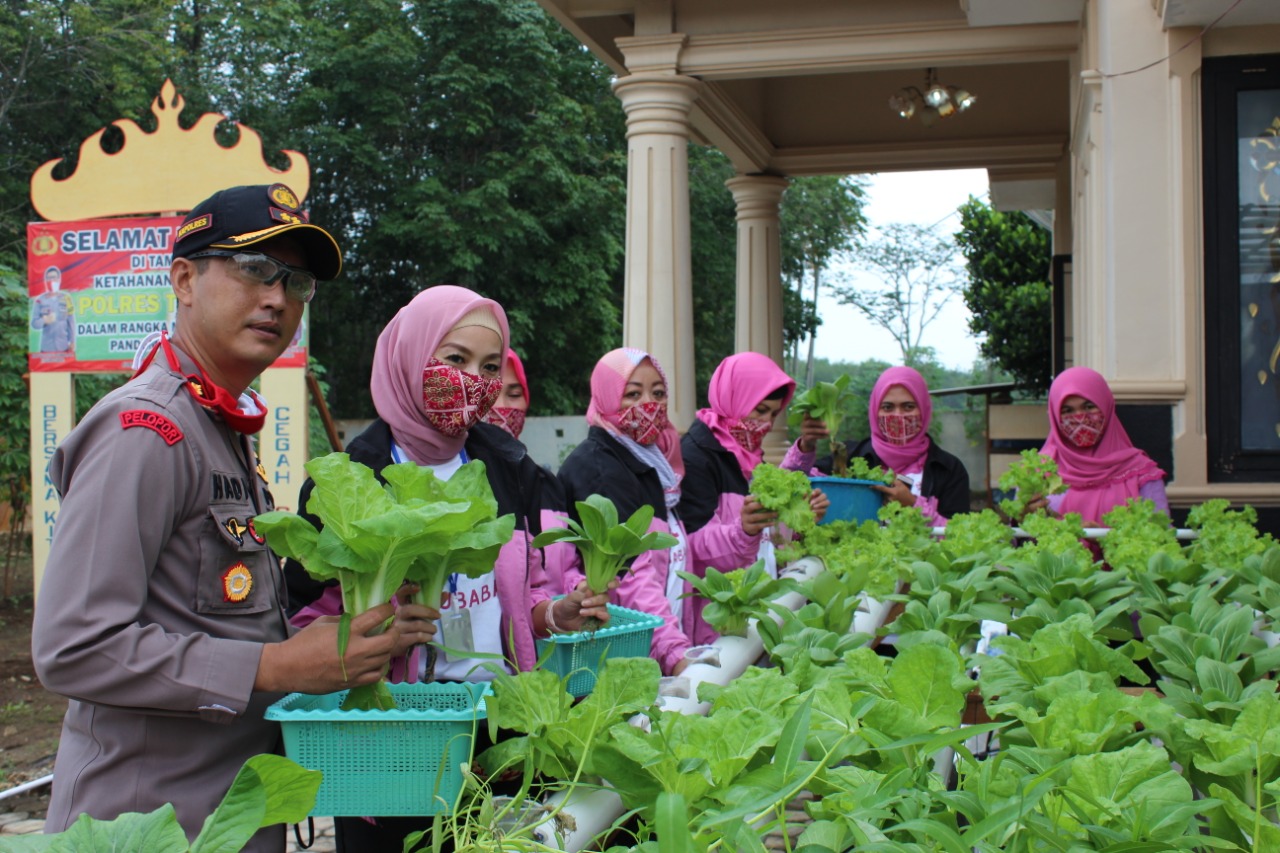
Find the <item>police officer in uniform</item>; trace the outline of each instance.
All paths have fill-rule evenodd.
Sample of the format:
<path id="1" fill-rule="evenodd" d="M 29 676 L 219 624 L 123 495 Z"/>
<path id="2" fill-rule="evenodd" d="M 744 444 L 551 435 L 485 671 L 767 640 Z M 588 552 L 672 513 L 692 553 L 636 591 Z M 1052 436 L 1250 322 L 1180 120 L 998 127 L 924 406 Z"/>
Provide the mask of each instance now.
<path id="1" fill-rule="evenodd" d="M 290 344 L 317 281 L 338 277 L 342 254 L 329 232 L 309 222 L 296 195 L 282 183 L 224 189 L 195 207 L 176 233 L 170 277 L 178 308 L 173 338 L 162 337 L 134 378 L 93 407 L 55 452 L 48 473 L 63 499 L 33 620 L 33 659 L 43 685 L 70 698 L 56 762 L 46 831 L 64 830 L 82 813 L 108 820 L 126 812 L 149 812 L 170 801 L 188 837 L 193 839 L 248 757 L 279 750 L 279 727 L 263 719 L 264 709 L 286 692 L 327 693 L 377 680 L 389 658 L 431 638 L 434 628 L 416 606 L 401 607 L 391 628 L 375 637 L 368 633 L 394 616 L 390 603 L 355 616 L 344 661 L 338 658 L 337 621 L 325 618 L 294 634 L 287 623 L 281 567 L 253 526 L 253 517 L 274 507 L 249 438 L 262 427 L 266 404 L 247 387 Z M 279 826 L 259 831 L 245 850 L 283 852 L 285 831 Z"/>

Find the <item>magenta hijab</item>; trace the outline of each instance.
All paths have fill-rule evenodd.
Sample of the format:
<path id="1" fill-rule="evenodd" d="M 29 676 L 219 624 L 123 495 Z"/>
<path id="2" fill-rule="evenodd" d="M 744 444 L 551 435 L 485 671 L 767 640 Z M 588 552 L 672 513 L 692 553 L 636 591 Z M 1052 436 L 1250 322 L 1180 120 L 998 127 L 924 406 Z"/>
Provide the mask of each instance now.
<path id="1" fill-rule="evenodd" d="M 423 405 L 423 370 L 446 336 L 464 316 L 478 309 L 491 313 L 501 330 L 501 348 L 505 350 L 509 334 L 505 312 L 499 304 L 463 287 L 440 284 L 420 292 L 393 317 L 380 334 L 376 345 L 371 378 L 371 393 L 377 414 L 389 425 L 395 441 L 411 460 L 421 465 L 441 464 L 457 456 L 464 446 L 467 436 L 449 437 L 432 427 L 425 419 Z"/>
<path id="2" fill-rule="evenodd" d="M 780 388 L 786 388 L 781 407 L 786 408 L 794 394 L 796 383 L 769 357 L 757 352 L 744 352 L 727 357 L 717 367 L 710 381 L 708 396 L 710 407 L 699 410 L 695 416 L 708 427 L 723 447 L 735 456 L 744 475 L 749 479 L 753 470 L 763 459 L 763 449 L 752 452 L 743 447 L 732 435 L 730 430 L 739 421 L 752 413 L 763 401 Z"/>
<path id="3" fill-rule="evenodd" d="M 930 446 L 928 431 L 931 421 L 932 405 L 926 381 L 918 371 L 908 366 L 896 366 L 887 369 L 880 375 L 872 389 L 868 411 L 873 449 L 883 464 L 897 473 L 915 473 L 923 470 L 925 458 Z M 893 444 L 880 430 L 878 415 L 883 399 L 894 386 L 901 386 L 911 395 L 918 407 L 922 420 L 922 428 L 919 434 L 903 445 Z"/>
<path id="4" fill-rule="evenodd" d="M 1086 523 L 1099 524 L 1104 515 L 1138 494 L 1141 485 L 1164 478 L 1164 473 L 1146 453 L 1134 446 L 1116 415 L 1114 397 L 1105 379 L 1095 370 L 1085 367 L 1072 367 L 1059 374 L 1052 383 L 1049 394 L 1048 415 L 1050 430 L 1041 452 L 1056 461 L 1060 475 L 1069 488 L 1059 508 L 1060 513 L 1076 512 Z M 1079 448 L 1061 433 L 1060 412 L 1063 401 L 1074 394 L 1093 403 L 1104 415 L 1103 433 L 1097 444 L 1089 448 Z"/>
<path id="5" fill-rule="evenodd" d="M 625 347 L 610 351 L 601 357 L 593 371 L 590 384 L 591 390 L 591 399 L 586 415 L 589 424 L 603 428 L 615 437 L 620 437 L 619 423 L 626 384 L 636 369 L 647 358 L 665 382 L 669 385 L 665 372 L 657 360 L 647 353 L 635 348 Z M 684 472 L 679 436 L 674 426 L 668 424 L 655 445 L 666 460 L 678 483 Z"/>

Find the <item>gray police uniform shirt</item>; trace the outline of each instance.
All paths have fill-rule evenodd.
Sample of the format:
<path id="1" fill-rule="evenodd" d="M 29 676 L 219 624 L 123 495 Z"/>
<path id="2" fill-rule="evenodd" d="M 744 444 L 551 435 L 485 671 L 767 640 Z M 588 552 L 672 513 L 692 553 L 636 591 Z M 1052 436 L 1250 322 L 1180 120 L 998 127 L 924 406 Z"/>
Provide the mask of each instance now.
<path id="1" fill-rule="evenodd" d="M 264 708 L 280 696 L 252 691 L 263 644 L 287 637 L 283 578 L 278 562 L 252 528 L 252 516 L 272 507 L 249 443 L 195 401 L 182 377 L 157 360 L 143 374 L 106 396 L 61 443 L 50 464 L 50 477 L 62 497 L 48 562 L 38 594 L 33 626 L 33 660 L 44 686 L 70 699 L 58 752 L 46 831 L 65 829 L 81 812 L 106 820 L 125 812 L 149 812 L 171 801 L 189 838 L 194 838 L 247 757 L 279 750 L 279 726 L 263 719 Z M 257 833 L 246 851 L 283 851 L 285 833 L 276 826 Z"/>

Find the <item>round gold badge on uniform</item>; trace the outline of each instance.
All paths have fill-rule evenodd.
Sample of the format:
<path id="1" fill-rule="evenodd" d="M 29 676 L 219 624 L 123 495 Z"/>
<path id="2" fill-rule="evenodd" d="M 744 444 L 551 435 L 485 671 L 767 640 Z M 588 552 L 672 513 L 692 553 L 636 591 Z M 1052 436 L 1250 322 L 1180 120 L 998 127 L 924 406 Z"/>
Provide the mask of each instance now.
<path id="1" fill-rule="evenodd" d="M 238 603 L 246 600 L 252 590 L 253 580 L 251 572 L 243 562 L 237 562 L 225 571 L 222 577 L 224 592 L 224 599 L 231 603 Z"/>

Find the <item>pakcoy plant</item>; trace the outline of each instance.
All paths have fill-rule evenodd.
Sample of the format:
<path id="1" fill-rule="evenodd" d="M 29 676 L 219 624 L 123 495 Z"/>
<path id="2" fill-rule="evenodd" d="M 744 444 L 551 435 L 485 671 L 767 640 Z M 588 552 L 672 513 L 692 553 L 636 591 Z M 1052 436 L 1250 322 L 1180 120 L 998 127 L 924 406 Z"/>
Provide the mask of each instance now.
<path id="1" fill-rule="evenodd" d="M 127 813 L 111 820 L 97 820 L 84 813 L 67 829 L 60 833 L 44 835 L 7 836 L 1 846 L 10 853 L 115 851 L 168 851 L 172 853 L 234 853 L 243 849 L 258 830 L 273 825 L 296 823 L 305 819 L 315 803 L 322 775 L 319 771 L 307 770 L 284 756 L 264 754 L 250 757 L 237 774 L 214 812 L 206 818 L 196 839 L 189 843 L 172 804 L 167 804 L 149 813 Z"/>
<path id="2" fill-rule="evenodd" d="M 336 580 L 341 584 L 343 608 L 338 634 L 339 654 L 344 655 L 350 639 L 351 616 L 390 601 L 413 571 L 422 583 L 436 585 L 435 603 L 439 602 L 439 589 L 447 572 L 440 554 L 447 553 L 455 539 L 477 530 L 484 522 L 492 522 L 492 495 L 486 483 L 480 491 L 473 476 L 460 481 L 478 489 L 468 495 L 460 486 L 450 500 L 438 499 L 433 471 L 410 462 L 386 467 L 382 472 L 387 484 L 381 484 L 368 466 L 352 461 L 346 453 L 336 453 L 308 461 L 306 468 L 315 485 L 306 509 L 324 524 L 321 530 L 296 514 L 275 511 L 255 517 L 255 526 L 276 553 L 299 562 L 316 580 Z M 351 689 L 341 705 L 345 709 L 395 709 L 395 701 L 384 680 Z M 493 561 L 463 559 L 451 568 L 476 578 L 493 568 Z M 483 463 L 471 462 L 480 467 L 477 472 L 483 481 Z"/>
<path id="3" fill-rule="evenodd" d="M 818 382 L 794 398 L 789 406 L 788 421 L 790 427 L 798 428 L 806 416 L 823 422 L 828 429 L 833 475 L 839 477 L 847 477 L 848 449 L 839 436 L 841 427 L 856 394 L 850 389 L 851 378 L 846 374 L 839 377 L 833 382 Z"/>
<path id="4" fill-rule="evenodd" d="M 619 523 L 616 506 L 610 499 L 598 494 L 593 494 L 575 504 L 578 520 L 567 519 L 567 527 L 543 530 L 533 541 L 533 547 L 542 548 L 557 542 L 571 543 L 580 552 L 588 585 L 595 594 L 607 593 L 609 585 L 623 570 L 629 562 L 645 552 L 670 548 L 677 543 L 676 537 L 668 533 L 648 530 L 654 516 L 654 507 L 642 504 L 624 523 Z M 599 620 L 591 619 L 582 628 L 589 631 L 599 627 Z"/>
<path id="5" fill-rule="evenodd" d="M 691 585 L 693 592 L 685 595 L 686 599 L 695 594 L 708 601 L 701 615 L 713 629 L 721 635 L 746 636 L 750 619 L 759 617 L 767 613 L 767 603 L 796 587 L 796 582 L 788 578 L 771 578 L 765 569 L 763 561 L 758 561 L 748 567 L 724 572 L 708 567 L 704 576 L 682 571 L 678 574 Z"/>

